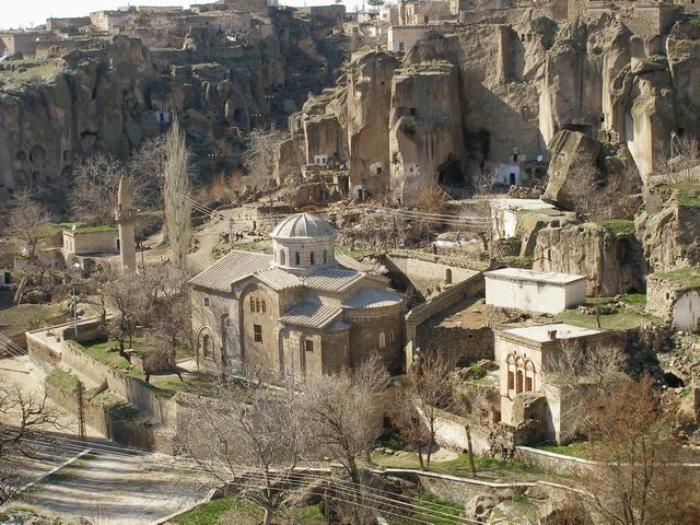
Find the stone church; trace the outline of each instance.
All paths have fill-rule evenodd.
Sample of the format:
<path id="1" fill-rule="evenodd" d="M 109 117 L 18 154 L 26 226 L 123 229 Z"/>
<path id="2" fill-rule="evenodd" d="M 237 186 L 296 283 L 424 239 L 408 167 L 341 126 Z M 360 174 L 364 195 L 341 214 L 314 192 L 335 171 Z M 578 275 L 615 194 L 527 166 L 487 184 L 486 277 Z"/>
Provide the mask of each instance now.
<path id="1" fill-rule="evenodd" d="M 316 216 L 304 213 L 290 216 L 277 225 L 271 232 L 273 255 L 235 250 L 190 280 L 197 356 L 201 368 L 217 373 L 238 372 L 248 368 L 287 375 L 332 374 L 346 367 L 355 367 L 373 353 L 378 353 L 391 370 L 400 366 L 403 343 L 404 296 L 388 288 L 388 280 L 372 274 L 343 267 L 336 260 L 334 250 L 337 233 L 329 223 Z"/>

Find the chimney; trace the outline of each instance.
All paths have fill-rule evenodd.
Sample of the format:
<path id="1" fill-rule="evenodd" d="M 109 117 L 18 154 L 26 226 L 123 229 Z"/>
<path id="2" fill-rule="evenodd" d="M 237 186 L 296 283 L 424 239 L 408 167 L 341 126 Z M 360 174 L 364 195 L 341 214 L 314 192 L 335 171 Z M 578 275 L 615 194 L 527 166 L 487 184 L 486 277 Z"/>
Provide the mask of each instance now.
<path id="1" fill-rule="evenodd" d="M 548 334 L 549 340 L 556 340 L 557 336 L 557 330 L 555 329 L 551 329 L 553 330 L 548 330 Z"/>

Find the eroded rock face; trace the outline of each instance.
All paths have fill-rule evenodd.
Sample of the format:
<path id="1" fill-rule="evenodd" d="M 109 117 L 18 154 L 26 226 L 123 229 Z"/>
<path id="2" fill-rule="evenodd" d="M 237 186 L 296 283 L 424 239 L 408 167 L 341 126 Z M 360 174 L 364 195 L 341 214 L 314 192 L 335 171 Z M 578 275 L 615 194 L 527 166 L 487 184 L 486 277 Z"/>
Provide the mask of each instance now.
<path id="1" fill-rule="evenodd" d="M 648 262 L 651 271 L 656 272 L 666 271 L 680 267 L 688 267 L 700 265 L 700 208 L 693 206 L 684 206 L 680 204 L 675 196 L 665 207 L 656 213 L 642 212 L 635 220 L 636 230 L 644 251 L 644 257 Z"/>
<path id="2" fill-rule="evenodd" d="M 150 54 L 138 40 L 117 36 L 106 50 L 89 54 L 73 53 L 65 62 L 64 70 L 47 82 L 25 85 L 17 91 L 0 92 L 0 180 L 5 191 L 24 185 L 35 185 L 58 180 L 74 159 L 89 154 L 98 149 L 123 158 L 146 137 L 156 134 L 159 130 L 158 122 L 145 104 L 148 88 L 157 78 L 150 59 Z"/>
<path id="3" fill-rule="evenodd" d="M 586 223 L 579 225 L 568 225 L 560 227 L 550 227 L 542 229 L 538 232 L 534 255 L 533 269 L 544 271 L 552 271 L 586 276 L 588 294 L 599 293 L 603 295 L 615 295 L 630 290 L 643 290 L 642 277 L 645 267 L 638 241 L 632 234 L 615 235 L 596 223 Z"/>
<path id="4" fill-rule="evenodd" d="M 548 171 L 549 181 L 543 199 L 567 210 L 581 211 L 591 218 L 628 218 L 634 214 L 638 201 L 632 198 L 641 191 L 641 181 L 635 168 L 630 161 L 610 151 L 606 151 L 600 143 L 586 134 L 577 131 L 561 130 L 550 143 L 551 159 Z"/>
<path id="5" fill-rule="evenodd" d="M 415 206 L 429 188 L 437 182 L 450 183 L 455 179 L 462 182 L 463 136 L 459 101 L 457 97 L 457 78 L 454 66 L 446 61 L 419 64 L 396 71 L 393 78 L 389 135 L 391 163 L 391 185 L 393 197 L 404 205 Z"/>

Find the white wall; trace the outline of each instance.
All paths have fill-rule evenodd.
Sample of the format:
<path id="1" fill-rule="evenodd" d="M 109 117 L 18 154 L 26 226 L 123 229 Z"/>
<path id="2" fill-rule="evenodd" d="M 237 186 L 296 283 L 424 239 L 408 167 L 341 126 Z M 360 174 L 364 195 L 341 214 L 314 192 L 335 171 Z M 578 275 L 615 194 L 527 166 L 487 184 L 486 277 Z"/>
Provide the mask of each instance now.
<path id="1" fill-rule="evenodd" d="M 673 318 L 672 322 L 674 327 L 678 329 L 692 332 L 696 332 L 700 331 L 700 294 L 696 291 L 690 291 L 678 299 L 673 308 Z"/>
<path id="2" fill-rule="evenodd" d="M 503 308 L 512 308 L 532 312 L 556 314 L 568 308 L 581 304 L 585 300 L 586 286 L 586 279 L 563 285 L 544 284 L 535 282 L 505 280 L 486 276 L 486 304 Z"/>

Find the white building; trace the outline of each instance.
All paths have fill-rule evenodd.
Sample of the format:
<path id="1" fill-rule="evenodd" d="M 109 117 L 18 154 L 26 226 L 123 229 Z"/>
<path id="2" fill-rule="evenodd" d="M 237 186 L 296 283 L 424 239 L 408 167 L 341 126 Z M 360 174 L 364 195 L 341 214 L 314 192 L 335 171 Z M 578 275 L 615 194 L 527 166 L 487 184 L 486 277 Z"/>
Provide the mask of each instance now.
<path id="1" fill-rule="evenodd" d="M 486 304 L 497 307 L 517 309 L 530 312 L 555 314 L 584 303 L 586 295 L 586 276 L 549 272 L 541 272 L 517 268 L 505 268 L 485 273 Z"/>
<path id="2" fill-rule="evenodd" d="M 547 373 L 564 344 L 576 344 L 576 351 L 584 351 L 587 346 L 599 344 L 609 337 L 609 332 L 563 324 L 542 325 L 513 328 L 496 332 L 494 342 L 495 359 L 499 366 L 499 386 L 501 402 L 501 422 L 515 427 L 531 417 L 541 418 L 544 427 L 541 432 L 544 438 L 559 442 L 566 428 L 567 400 L 566 388 L 563 394 L 561 385 L 556 384 L 556 377 L 548 378 Z M 514 408 L 518 401 L 518 396 L 539 394 L 546 402 L 529 414 Z"/>
<path id="3" fill-rule="evenodd" d="M 515 237 L 518 223 L 518 215 L 527 212 L 550 210 L 555 210 L 554 206 L 539 199 L 495 199 L 490 202 L 491 210 L 493 234 L 495 239 L 506 238 L 510 238 Z"/>
<path id="4" fill-rule="evenodd" d="M 694 268 L 682 268 L 670 272 L 653 274 L 647 277 L 647 297 L 646 312 L 666 320 L 674 328 L 690 332 L 700 332 L 700 283 L 700 269 Z"/>

